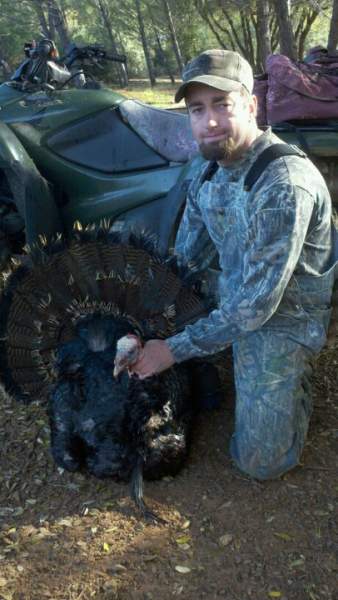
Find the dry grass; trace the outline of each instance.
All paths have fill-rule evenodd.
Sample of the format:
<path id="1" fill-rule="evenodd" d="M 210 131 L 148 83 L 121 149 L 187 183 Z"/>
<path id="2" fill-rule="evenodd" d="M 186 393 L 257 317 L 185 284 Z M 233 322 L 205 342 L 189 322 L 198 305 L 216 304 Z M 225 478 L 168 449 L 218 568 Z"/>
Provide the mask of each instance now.
<path id="1" fill-rule="evenodd" d="M 177 105 L 174 101 L 174 96 L 178 86 L 178 84 L 172 84 L 168 79 L 161 79 L 157 80 L 157 84 L 152 89 L 149 84 L 149 80 L 143 79 L 135 79 L 130 81 L 128 88 L 118 89 L 113 90 L 129 98 L 136 99 L 153 106 L 157 106 L 163 108 L 173 108 L 177 107 L 181 108 L 185 105 L 182 101 Z"/>

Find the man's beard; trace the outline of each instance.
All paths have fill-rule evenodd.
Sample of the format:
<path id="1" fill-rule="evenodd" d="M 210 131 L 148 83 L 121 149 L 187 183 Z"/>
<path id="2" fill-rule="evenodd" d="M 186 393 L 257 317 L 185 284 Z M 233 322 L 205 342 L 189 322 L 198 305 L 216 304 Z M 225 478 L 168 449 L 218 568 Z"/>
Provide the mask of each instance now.
<path id="1" fill-rule="evenodd" d="M 224 140 L 206 143 L 202 142 L 199 146 L 202 156 L 207 160 L 215 161 L 230 160 L 236 156 L 236 150 L 237 150 L 235 142 L 232 137 L 226 137 Z"/>

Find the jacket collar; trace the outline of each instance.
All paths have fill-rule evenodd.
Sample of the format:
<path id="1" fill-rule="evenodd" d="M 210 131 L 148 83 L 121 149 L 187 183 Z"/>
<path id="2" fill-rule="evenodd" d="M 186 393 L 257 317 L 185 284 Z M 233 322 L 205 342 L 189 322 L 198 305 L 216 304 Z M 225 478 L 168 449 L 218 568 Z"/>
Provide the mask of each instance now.
<path id="1" fill-rule="evenodd" d="M 267 127 L 252 144 L 242 157 L 230 165 L 226 166 L 220 165 L 215 177 L 216 180 L 218 175 L 221 179 L 224 175 L 228 181 L 236 182 L 244 179 L 248 171 L 259 155 L 266 148 L 272 144 L 281 141 L 272 131 L 271 127 Z"/>

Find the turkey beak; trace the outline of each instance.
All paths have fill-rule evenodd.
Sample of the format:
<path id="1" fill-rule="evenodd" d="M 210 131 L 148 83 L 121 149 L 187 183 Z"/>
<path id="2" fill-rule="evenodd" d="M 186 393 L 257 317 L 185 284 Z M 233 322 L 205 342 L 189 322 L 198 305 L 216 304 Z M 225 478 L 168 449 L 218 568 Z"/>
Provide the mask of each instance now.
<path id="1" fill-rule="evenodd" d="M 113 374 L 114 378 L 118 378 L 118 377 L 120 374 L 124 369 L 125 368 L 123 364 L 114 362 L 114 367 Z"/>

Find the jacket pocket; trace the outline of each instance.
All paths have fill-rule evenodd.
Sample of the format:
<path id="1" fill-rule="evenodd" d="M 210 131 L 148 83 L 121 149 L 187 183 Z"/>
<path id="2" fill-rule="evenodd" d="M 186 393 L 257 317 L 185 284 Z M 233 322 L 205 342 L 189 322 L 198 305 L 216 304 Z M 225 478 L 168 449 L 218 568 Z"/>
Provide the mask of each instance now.
<path id="1" fill-rule="evenodd" d="M 242 190 L 238 184 L 231 183 L 227 184 L 218 184 L 210 182 L 205 182 L 201 189 L 199 197 L 199 203 L 203 218 L 211 238 L 214 242 L 216 246 L 222 245 L 225 239 L 231 243 L 233 241 L 238 243 L 239 232 L 243 230 L 243 219 L 242 212 L 240 208 L 240 193 Z"/>

